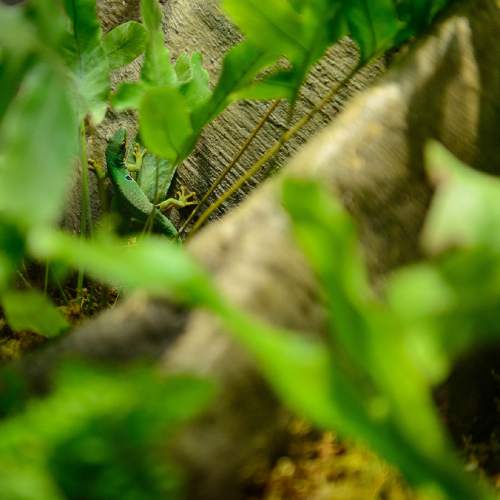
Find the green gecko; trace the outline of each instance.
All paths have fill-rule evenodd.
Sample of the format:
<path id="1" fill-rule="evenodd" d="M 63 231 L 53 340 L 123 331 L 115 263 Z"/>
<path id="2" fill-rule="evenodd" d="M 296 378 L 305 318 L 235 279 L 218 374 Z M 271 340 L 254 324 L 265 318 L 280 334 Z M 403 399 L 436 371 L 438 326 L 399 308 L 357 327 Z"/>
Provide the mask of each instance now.
<path id="1" fill-rule="evenodd" d="M 120 212 L 131 219 L 146 225 L 152 220 L 153 228 L 171 238 L 176 238 L 178 234 L 177 230 L 170 220 L 161 211 L 173 206 L 182 207 L 195 204 L 195 201 L 189 201 L 193 194 L 186 194 L 183 188 L 178 194 L 180 199 L 171 198 L 156 205 L 151 202 L 139 185 L 130 174 L 125 161 L 126 155 L 126 133 L 125 129 L 119 129 L 109 142 L 106 151 L 106 161 L 108 173 L 114 189 L 117 207 Z M 140 170 L 141 159 L 144 153 L 136 152 L 137 166 Z"/>

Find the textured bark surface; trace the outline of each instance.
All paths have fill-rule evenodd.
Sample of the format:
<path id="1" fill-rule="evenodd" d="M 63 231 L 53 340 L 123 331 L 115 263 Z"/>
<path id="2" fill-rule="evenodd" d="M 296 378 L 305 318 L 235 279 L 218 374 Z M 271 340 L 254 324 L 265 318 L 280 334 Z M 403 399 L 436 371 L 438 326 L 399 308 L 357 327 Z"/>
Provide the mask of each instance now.
<path id="1" fill-rule="evenodd" d="M 284 175 L 317 178 L 339 195 L 359 225 L 366 258 L 374 283 L 380 285 L 388 271 L 420 257 L 419 234 L 432 193 L 423 171 L 423 148 L 428 138 L 440 139 L 456 156 L 480 169 L 500 173 L 498 134 L 500 107 L 498 103 L 500 46 L 496 39 L 500 29 L 500 11 L 497 0 L 481 0 L 463 3 L 410 53 L 404 56 L 382 80 L 353 100 L 335 123 L 319 134 L 296 155 L 282 174 L 260 187 L 240 207 L 207 228 L 189 243 L 189 251 L 210 270 L 221 290 L 238 305 L 270 323 L 320 333 L 324 328 L 324 316 L 314 280 L 290 235 L 288 220 L 279 203 L 280 183 Z M 132 298 L 73 334 L 66 347 L 86 345 L 86 339 L 100 334 L 99 356 L 114 357 L 115 339 L 107 350 L 106 337 L 117 329 L 121 331 L 123 342 L 132 351 L 140 336 L 158 335 L 160 349 L 171 332 L 169 347 L 163 352 L 162 365 L 165 371 L 188 371 L 207 375 L 219 381 L 221 390 L 215 406 L 178 436 L 173 448 L 177 458 L 187 467 L 190 499 L 242 498 L 244 481 L 252 474 L 252 468 L 269 459 L 286 433 L 286 418 L 248 358 L 220 329 L 215 319 L 202 312 L 167 314 L 168 305 Z M 179 172 L 180 182 L 201 190 L 234 152 L 242 136 L 251 128 L 257 105 L 241 104 L 212 126 L 192 159 Z M 176 47 L 189 47 L 190 43 L 209 52 L 221 50 L 235 38 L 207 3 L 200 1 L 171 1 L 169 38 Z M 315 74 L 336 76 L 352 63 L 347 56 Z M 264 133 L 262 141 L 268 141 L 284 125 L 279 116 Z M 321 94 L 324 87 L 319 76 L 308 91 Z M 184 325 L 181 333 L 171 327 L 174 317 Z M 328 120 L 338 102 L 319 119 Z M 266 142 L 258 142 L 252 154 L 256 155 Z M 352 55 L 352 48 L 346 44 L 340 50 Z M 193 27 L 191 39 L 184 36 Z M 304 138 L 289 147 L 294 149 Z"/>

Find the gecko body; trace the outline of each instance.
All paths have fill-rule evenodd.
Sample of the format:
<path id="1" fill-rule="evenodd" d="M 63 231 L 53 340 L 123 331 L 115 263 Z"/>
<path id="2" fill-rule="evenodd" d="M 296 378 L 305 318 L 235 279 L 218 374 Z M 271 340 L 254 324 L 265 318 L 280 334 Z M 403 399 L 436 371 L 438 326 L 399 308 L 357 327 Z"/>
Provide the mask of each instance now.
<path id="1" fill-rule="evenodd" d="M 148 198 L 137 183 L 130 174 L 125 164 L 126 150 L 126 130 L 120 129 L 114 135 L 108 144 L 106 151 L 106 162 L 109 176 L 113 186 L 117 203 L 120 211 L 129 217 L 143 224 L 147 222 L 150 217 L 153 217 L 153 228 L 171 238 L 177 237 L 178 233 L 175 227 L 172 223 Z"/>

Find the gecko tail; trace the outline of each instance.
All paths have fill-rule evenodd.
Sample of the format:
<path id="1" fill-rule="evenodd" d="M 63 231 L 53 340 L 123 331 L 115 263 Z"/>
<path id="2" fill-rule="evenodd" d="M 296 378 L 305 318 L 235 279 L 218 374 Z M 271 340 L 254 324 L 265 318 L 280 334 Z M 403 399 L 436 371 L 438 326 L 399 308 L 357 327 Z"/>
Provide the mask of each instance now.
<path id="1" fill-rule="evenodd" d="M 172 239 L 178 237 L 178 231 L 170 220 L 160 212 L 158 210 L 155 215 L 154 224 L 154 229 L 159 232 Z"/>

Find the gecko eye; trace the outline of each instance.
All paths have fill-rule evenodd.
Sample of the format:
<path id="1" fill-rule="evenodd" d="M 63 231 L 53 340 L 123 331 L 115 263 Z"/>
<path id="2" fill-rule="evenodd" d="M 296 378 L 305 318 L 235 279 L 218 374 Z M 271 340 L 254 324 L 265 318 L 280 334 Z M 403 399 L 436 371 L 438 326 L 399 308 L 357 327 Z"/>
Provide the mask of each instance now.
<path id="1" fill-rule="evenodd" d="M 126 175 L 125 179 L 129 181 L 132 181 L 133 179 L 130 175 Z"/>

